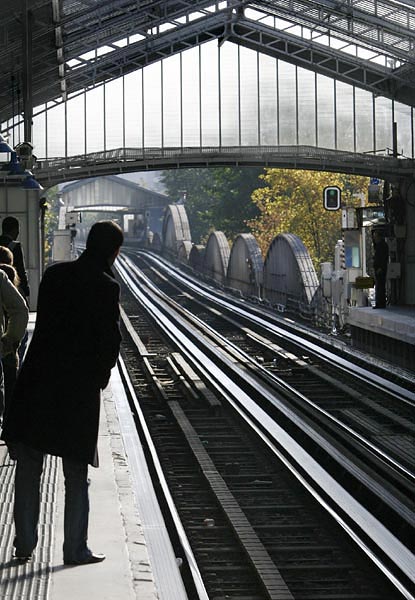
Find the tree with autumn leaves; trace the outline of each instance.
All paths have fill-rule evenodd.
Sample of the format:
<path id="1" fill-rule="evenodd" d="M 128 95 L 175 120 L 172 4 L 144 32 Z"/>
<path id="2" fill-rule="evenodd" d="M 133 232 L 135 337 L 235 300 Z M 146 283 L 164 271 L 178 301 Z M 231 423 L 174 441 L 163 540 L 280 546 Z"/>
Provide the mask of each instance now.
<path id="1" fill-rule="evenodd" d="M 260 176 L 266 185 L 255 190 L 251 196 L 260 213 L 258 217 L 248 220 L 247 224 L 257 240 L 264 257 L 270 244 L 278 233 L 294 233 L 302 240 L 318 273 L 321 262 L 333 261 L 335 243 L 341 238 L 341 211 L 327 211 L 323 205 L 323 189 L 327 186 L 337 186 L 342 190 L 342 206 L 360 206 L 360 195 L 366 193 L 368 186 L 368 178 L 364 177 L 324 172 L 269 168 Z"/>

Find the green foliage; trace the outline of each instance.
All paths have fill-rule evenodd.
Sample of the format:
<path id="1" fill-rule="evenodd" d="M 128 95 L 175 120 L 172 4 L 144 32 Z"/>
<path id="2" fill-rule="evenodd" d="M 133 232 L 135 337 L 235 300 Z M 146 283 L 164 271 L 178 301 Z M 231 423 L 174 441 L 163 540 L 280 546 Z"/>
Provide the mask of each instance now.
<path id="1" fill-rule="evenodd" d="M 252 193 L 252 198 L 261 215 L 248 221 L 251 231 L 256 238 L 265 257 L 270 244 L 278 233 L 294 233 L 301 239 L 307 248 L 317 271 L 321 262 L 332 261 L 336 242 L 341 238 L 341 211 L 326 211 L 323 206 L 323 189 L 327 186 L 338 186 L 342 191 L 342 205 L 359 206 L 361 201 L 355 196 L 367 191 L 368 179 L 364 177 L 322 172 L 282 169 L 267 169 L 262 178 L 266 185 Z"/>
<path id="2" fill-rule="evenodd" d="M 201 168 L 163 171 L 161 178 L 167 193 L 172 199 L 179 200 L 186 193 L 186 200 L 185 204 L 192 235 L 192 241 L 196 243 L 204 243 L 212 230 L 223 231 L 230 241 L 238 234 L 249 231 L 245 220 L 255 218 L 259 213 L 257 208 L 251 199 L 252 192 L 263 184 L 258 177 L 264 172 L 262 168 L 241 167 L 241 168 L 229 167 Z"/>
<path id="3" fill-rule="evenodd" d="M 45 256 L 45 264 L 47 264 L 51 258 L 52 245 L 53 241 L 53 232 L 58 229 L 59 208 L 60 206 L 58 192 L 58 187 L 56 186 L 50 188 L 45 192 L 44 197 L 46 197 L 46 206 L 44 226 L 45 228 L 45 246 L 44 250 Z"/>

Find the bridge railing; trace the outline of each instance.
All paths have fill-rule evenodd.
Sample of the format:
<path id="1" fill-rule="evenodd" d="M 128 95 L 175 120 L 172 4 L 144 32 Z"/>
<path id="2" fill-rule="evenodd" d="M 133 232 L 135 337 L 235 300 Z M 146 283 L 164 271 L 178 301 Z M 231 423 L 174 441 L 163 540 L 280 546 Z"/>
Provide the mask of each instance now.
<path id="1" fill-rule="evenodd" d="M 41 181 L 43 176 L 52 175 L 52 171 L 68 171 L 88 168 L 88 176 L 94 176 L 94 166 L 98 167 L 95 175 L 99 175 L 99 166 L 115 163 L 121 166 L 113 171 L 140 170 L 140 166 L 150 163 L 156 168 L 158 162 L 161 169 L 174 162 L 176 166 L 205 166 L 225 164 L 244 164 L 268 166 L 278 166 L 286 168 L 304 168 L 336 172 L 345 172 L 386 178 L 409 175 L 414 171 L 415 161 L 386 155 L 365 154 L 308 146 L 216 146 L 212 147 L 173 147 L 119 148 L 69 157 L 59 157 L 37 160 L 36 175 Z"/>

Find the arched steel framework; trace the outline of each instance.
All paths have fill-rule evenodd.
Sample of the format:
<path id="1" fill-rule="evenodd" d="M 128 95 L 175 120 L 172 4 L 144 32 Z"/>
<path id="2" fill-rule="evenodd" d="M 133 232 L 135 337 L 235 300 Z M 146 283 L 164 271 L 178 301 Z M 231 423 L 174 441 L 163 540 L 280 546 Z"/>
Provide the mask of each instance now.
<path id="1" fill-rule="evenodd" d="M 188 240 L 184 240 L 180 245 L 178 249 L 177 255 L 178 261 L 187 264 L 188 262 L 190 253 L 192 249 L 192 242 Z"/>
<path id="2" fill-rule="evenodd" d="M 19 11 L 11 0 L 3 0 L 0 9 L 0 121 L 2 131 L 9 134 L 12 145 L 24 140 L 33 142 L 40 165 L 36 176 L 44 182 L 132 170 L 200 164 L 278 164 L 300 149 L 299 166 L 377 175 L 408 174 L 414 169 L 415 41 L 415 8 L 410 0 L 301 0 L 156 1 L 114 0 L 110 3 L 94 0 L 26 0 Z M 288 149 L 283 157 L 277 152 L 281 148 Z"/>
<path id="3" fill-rule="evenodd" d="M 163 223 L 162 234 L 162 242 L 163 252 L 176 256 L 181 245 L 186 241 L 191 241 L 191 234 L 187 214 L 183 205 L 174 204 L 167 207 Z"/>
<path id="4" fill-rule="evenodd" d="M 211 233 L 208 239 L 204 253 L 203 268 L 203 273 L 218 283 L 223 284 L 226 282 L 226 277 L 230 253 L 230 249 L 228 241 L 224 233 L 219 231 L 216 231 Z"/>
<path id="5" fill-rule="evenodd" d="M 203 265 L 205 249 L 205 246 L 201 245 L 193 244 L 190 252 L 188 261 L 190 266 L 196 271 L 201 273 L 203 270 Z"/>
<path id="6" fill-rule="evenodd" d="M 298 236 L 290 233 L 276 235 L 269 248 L 264 262 L 263 285 L 263 296 L 273 304 L 285 307 L 289 305 L 290 309 L 307 309 L 313 300 L 319 286 L 318 279 L 308 251 Z"/>
<path id="7" fill-rule="evenodd" d="M 255 237 L 251 234 L 245 233 L 237 235 L 232 245 L 227 272 L 227 285 L 232 288 L 239 289 L 245 296 L 260 296 L 260 291 L 262 283 L 263 269 L 263 260 L 261 252 Z"/>

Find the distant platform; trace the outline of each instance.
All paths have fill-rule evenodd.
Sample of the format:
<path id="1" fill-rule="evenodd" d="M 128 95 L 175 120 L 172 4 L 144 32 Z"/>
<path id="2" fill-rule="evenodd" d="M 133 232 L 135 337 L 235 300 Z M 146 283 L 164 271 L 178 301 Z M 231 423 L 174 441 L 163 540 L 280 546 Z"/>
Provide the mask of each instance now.
<path id="1" fill-rule="evenodd" d="M 349 320 L 353 346 L 385 359 L 404 368 L 415 369 L 415 307 L 409 306 L 389 306 L 384 309 L 374 309 L 370 307 L 350 307 Z"/>

